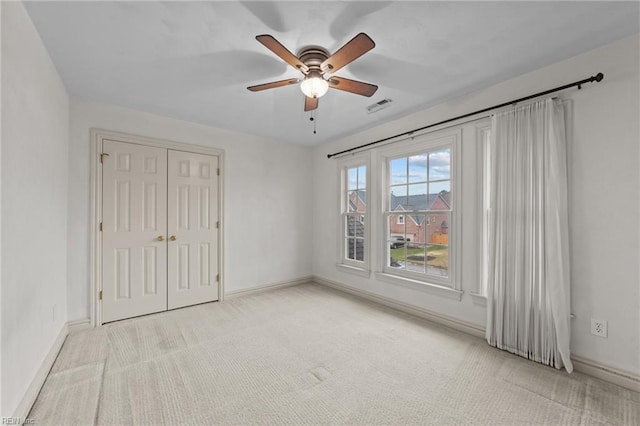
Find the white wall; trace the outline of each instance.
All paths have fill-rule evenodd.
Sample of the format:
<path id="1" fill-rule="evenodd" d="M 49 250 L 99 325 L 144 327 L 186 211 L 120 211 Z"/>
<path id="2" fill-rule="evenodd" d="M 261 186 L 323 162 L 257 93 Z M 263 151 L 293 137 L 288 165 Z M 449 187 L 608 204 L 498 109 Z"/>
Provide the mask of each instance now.
<path id="1" fill-rule="evenodd" d="M 1 305 L 2 377 L 2 416 L 11 416 L 66 321 L 67 305 L 66 265 L 67 261 L 67 200 L 69 99 L 62 82 L 29 17 L 20 2 L 2 2 L 2 151 L 1 158 L 2 226 L 2 298 Z"/>
<path id="2" fill-rule="evenodd" d="M 4 412 L 2 408 L 2 350 L 3 346 L 2 341 L 2 280 L 2 243 L 1 245 L 2 237 L 2 186 L 1 182 L 2 172 L 2 127 L 2 102 L 0 101 L 0 416 Z M 1 83 L 2 67 L 2 30 L 3 27 L 2 22 L 2 12 L 3 8 L 0 4 L 0 100 L 2 99 L 2 81 Z"/>
<path id="3" fill-rule="evenodd" d="M 603 82 L 565 92 L 565 97 L 573 100 L 574 134 L 570 156 L 570 226 L 572 253 L 572 312 L 576 315 L 572 328 L 572 350 L 575 354 L 615 368 L 640 374 L 640 304 L 638 260 L 640 256 L 639 243 L 639 153 L 640 81 L 639 62 L 640 38 L 634 36 L 493 86 L 486 89 L 319 147 L 314 150 L 314 236 L 313 271 L 314 275 L 421 307 L 434 312 L 484 326 L 485 308 L 473 304 L 469 292 L 476 284 L 477 276 L 463 274 L 463 300 L 459 302 L 422 292 L 377 281 L 374 274 L 367 279 L 337 270 L 337 204 L 336 200 L 337 174 L 336 160 L 327 160 L 327 154 L 406 131 L 482 108 L 541 91 L 603 72 L 606 77 Z M 590 335 L 590 317 L 609 320 L 609 337 L 604 339 Z M 477 259 L 466 254 L 462 261 L 469 270 Z M 466 163 L 462 174 L 474 173 L 473 167 Z"/>
<path id="4" fill-rule="evenodd" d="M 311 149 L 272 142 L 264 139 L 110 105 L 100 104 L 72 98 L 70 112 L 70 137 L 71 141 L 69 178 L 68 269 L 69 282 L 68 301 L 70 319 L 88 318 L 90 312 L 89 255 L 90 209 L 90 128 L 98 128 L 225 149 L 225 278 L 226 292 L 295 279 L 311 275 L 312 229 L 312 183 Z"/>

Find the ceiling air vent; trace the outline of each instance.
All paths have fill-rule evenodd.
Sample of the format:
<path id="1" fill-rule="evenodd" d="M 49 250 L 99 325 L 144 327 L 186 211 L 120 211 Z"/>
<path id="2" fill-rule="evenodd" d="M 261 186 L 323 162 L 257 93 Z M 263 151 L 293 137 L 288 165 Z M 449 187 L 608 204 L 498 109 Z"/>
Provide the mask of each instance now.
<path id="1" fill-rule="evenodd" d="M 369 114 L 374 113 L 383 109 L 389 107 L 393 100 L 386 98 L 382 100 L 367 107 L 366 106 L 367 111 Z"/>

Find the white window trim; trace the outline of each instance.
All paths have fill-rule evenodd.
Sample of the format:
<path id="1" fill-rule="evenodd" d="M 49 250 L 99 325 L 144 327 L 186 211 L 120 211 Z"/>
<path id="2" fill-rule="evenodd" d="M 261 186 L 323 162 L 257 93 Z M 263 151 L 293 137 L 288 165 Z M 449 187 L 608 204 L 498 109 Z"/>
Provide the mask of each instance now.
<path id="1" fill-rule="evenodd" d="M 482 306 L 486 306 L 486 296 L 485 279 L 487 273 L 486 268 L 486 263 L 488 254 L 486 240 L 488 237 L 487 233 L 488 219 L 486 212 L 486 186 L 488 183 L 488 175 L 489 171 L 486 166 L 487 145 L 486 134 L 491 128 L 491 123 L 484 120 L 476 125 L 476 140 L 478 144 L 476 164 L 477 164 L 477 176 L 476 180 L 477 184 L 477 210 L 478 214 L 477 231 L 478 229 L 479 276 L 475 290 L 471 294 L 474 304 Z"/>
<path id="2" fill-rule="evenodd" d="M 391 146 L 378 150 L 378 160 L 377 169 L 381 172 L 380 185 L 380 190 L 382 197 L 381 209 L 382 225 L 382 237 L 380 241 L 376 241 L 378 254 L 376 277 L 380 280 L 413 288 L 418 288 L 433 293 L 459 300 L 462 296 L 461 265 L 462 243 L 461 235 L 462 217 L 461 161 L 462 155 L 461 145 L 462 139 L 462 131 L 461 126 L 454 127 L 416 136 L 411 142 L 405 143 L 400 146 Z M 444 279 L 429 275 L 413 273 L 409 271 L 391 269 L 387 265 L 388 247 L 385 247 L 388 231 L 387 206 L 389 202 L 389 194 L 387 193 L 390 159 L 436 150 L 440 148 L 450 148 L 452 160 L 451 167 L 451 185 L 453 208 L 451 217 L 449 253 L 450 258 L 449 269 L 449 277 Z"/>
<path id="3" fill-rule="evenodd" d="M 338 161 L 338 192 L 339 196 L 338 205 L 336 211 L 339 215 L 337 240 L 338 246 L 338 257 L 336 265 L 338 270 L 364 277 L 370 277 L 371 227 L 371 168 L 370 153 L 367 152 L 343 158 Z M 366 166 L 366 185 L 365 189 L 366 193 L 367 201 L 366 213 L 364 215 L 364 235 L 365 246 L 364 251 L 364 261 L 359 261 L 351 260 L 346 258 L 344 239 L 344 214 L 346 211 L 346 185 L 348 177 L 346 171 L 349 168 L 358 167 L 361 166 Z"/>
<path id="4" fill-rule="evenodd" d="M 376 272 L 375 275 L 377 280 L 413 289 L 459 301 L 462 299 L 463 292 L 462 290 L 423 281 L 393 274 L 382 272 Z"/>
<path id="5" fill-rule="evenodd" d="M 397 215 L 397 224 L 401 225 L 404 224 L 405 224 L 404 217 L 404 215 Z"/>

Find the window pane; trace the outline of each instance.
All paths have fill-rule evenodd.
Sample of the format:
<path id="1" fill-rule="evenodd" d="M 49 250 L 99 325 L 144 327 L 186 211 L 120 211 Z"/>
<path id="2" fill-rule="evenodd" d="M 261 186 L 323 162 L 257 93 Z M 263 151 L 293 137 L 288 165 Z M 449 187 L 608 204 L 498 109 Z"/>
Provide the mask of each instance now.
<path id="1" fill-rule="evenodd" d="M 408 180 L 410 183 L 419 182 L 427 182 L 427 155 L 425 152 L 424 154 L 420 154 L 409 157 L 409 171 Z"/>
<path id="2" fill-rule="evenodd" d="M 355 230 L 355 236 L 357 237 L 364 238 L 364 229 L 365 227 L 363 221 L 360 221 L 359 218 L 361 216 L 354 216 L 353 219 L 353 223 Z"/>
<path id="3" fill-rule="evenodd" d="M 349 249 L 349 238 L 344 238 L 344 255 L 346 259 L 349 259 L 350 254 Z"/>
<path id="4" fill-rule="evenodd" d="M 447 245 L 449 244 L 448 240 L 449 232 L 449 213 L 431 213 L 428 217 L 429 221 L 426 227 L 426 243 L 430 244 Z"/>
<path id="5" fill-rule="evenodd" d="M 393 268 L 400 269 L 405 269 L 404 247 L 394 247 L 390 245 L 389 248 L 389 255 L 388 266 Z"/>
<path id="6" fill-rule="evenodd" d="M 390 207 L 389 205 L 391 211 L 396 211 L 400 205 L 403 209 L 405 205 L 407 205 L 408 201 L 407 196 L 407 185 L 401 185 L 399 186 L 390 186 L 390 198 L 389 196 Z"/>
<path id="7" fill-rule="evenodd" d="M 450 213 L 429 214 L 430 219 L 427 228 L 427 243 L 429 244 L 427 248 L 427 273 L 440 276 L 448 276 L 449 240 L 449 229 Z"/>
<path id="8" fill-rule="evenodd" d="M 395 214 L 391 214 L 388 218 L 387 231 L 388 229 L 387 244 L 389 251 L 389 260 L 387 265 L 395 268 L 404 269 L 405 263 L 405 245 L 406 241 L 405 236 L 405 223 L 402 221 L 398 221 L 400 216 L 404 217 L 404 215 Z"/>
<path id="9" fill-rule="evenodd" d="M 402 207 L 406 210 L 426 210 L 428 201 L 427 200 L 427 184 L 412 184 L 408 186 L 408 195 L 407 204 Z"/>
<path id="10" fill-rule="evenodd" d="M 405 215 L 401 214 L 390 214 L 389 219 L 388 228 L 389 236 L 398 237 L 402 237 L 404 240 Z M 402 241 L 401 239 L 397 241 Z M 386 239 L 389 240 L 389 238 Z"/>
<path id="11" fill-rule="evenodd" d="M 364 261 L 364 251 L 365 243 L 364 239 L 360 238 L 354 239 L 355 243 L 355 259 L 359 261 Z"/>
<path id="12" fill-rule="evenodd" d="M 450 149 L 446 149 L 442 150 L 429 153 L 429 180 L 450 179 L 450 160 L 451 154 Z"/>
<path id="13" fill-rule="evenodd" d="M 347 212 L 353 212 L 357 211 L 358 203 L 359 199 L 357 191 L 350 191 L 348 192 L 347 201 Z"/>
<path id="14" fill-rule="evenodd" d="M 355 236 L 356 228 L 355 223 L 356 221 L 354 216 L 350 215 L 346 217 L 346 235 L 350 237 L 351 237 Z"/>
<path id="15" fill-rule="evenodd" d="M 355 260 L 355 239 L 353 238 L 348 238 L 346 239 L 347 243 L 347 251 L 346 249 L 348 259 Z"/>
<path id="16" fill-rule="evenodd" d="M 407 181 L 407 157 L 391 160 L 390 165 L 390 182 L 392 185 L 406 183 Z"/>
<path id="17" fill-rule="evenodd" d="M 425 221 L 426 217 L 423 215 L 406 215 L 405 224 L 405 236 L 408 246 L 410 247 L 415 244 L 425 244 L 425 231 L 426 225 Z"/>
<path id="18" fill-rule="evenodd" d="M 406 254 L 406 270 L 410 271 L 425 274 L 425 262 L 426 250 L 425 245 L 411 243 L 407 245 Z"/>
<path id="19" fill-rule="evenodd" d="M 449 248 L 445 245 L 429 245 L 427 248 L 427 265 L 426 272 L 429 274 L 444 277 L 448 277 L 448 268 Z"/>
<path id="20" fill-rule="evenodd" d="M 357 169 L 355 168 L 349 168 L 347 172 L 347 189 L 349 190 L 353 190 L 357 189 L 358 183 L 358 176 Z"/>
<path id="21" fill-rule="evenodd" d="M 357 203 L 356 207 L 358 212 L 366 212 L 366 191 L 361 189 L 357 191 Z"/>
<path id="22" fill-rule="evenodd" d="M 430 198 L 430 204 L 428 209 L 433 210 L 450 210 L 452 207 L 451 203 L 452 199 L 450 189 L 451 184 L 450 181 L 444 181 L 440 182 L 429 183 L 429 188 L 431 193 Z"/>
<path id="23" fill-rule="evenodd" d="M 358 181 L 358 185 L 357 188 L 360 189 L 365 189 L 366 187 L 366 167 L 364 166 L 360 166 L 357 170 Z"/>

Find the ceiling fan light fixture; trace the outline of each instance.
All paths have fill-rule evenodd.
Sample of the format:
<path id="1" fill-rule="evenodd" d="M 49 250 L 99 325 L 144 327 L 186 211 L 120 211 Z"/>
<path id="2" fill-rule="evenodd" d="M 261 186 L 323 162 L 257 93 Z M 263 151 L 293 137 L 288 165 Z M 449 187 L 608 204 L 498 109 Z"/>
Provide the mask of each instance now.
<path id="1" fill-rule="evenodd" d="M 319 72 L 310 72 L 305 78 L 301 84 L 301 90 L 305 96 L 312 98 L 318 98 L 322 96 L 327 92 L 329 87 L 329 83 L 325 80 Z"/>

